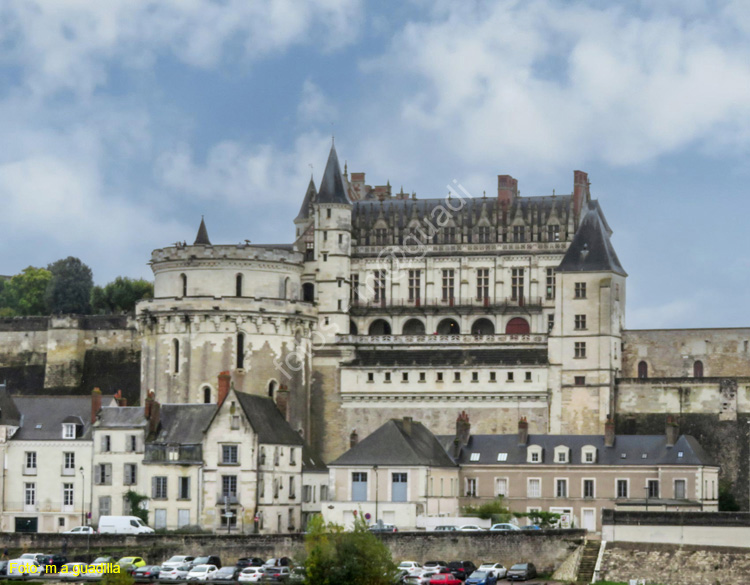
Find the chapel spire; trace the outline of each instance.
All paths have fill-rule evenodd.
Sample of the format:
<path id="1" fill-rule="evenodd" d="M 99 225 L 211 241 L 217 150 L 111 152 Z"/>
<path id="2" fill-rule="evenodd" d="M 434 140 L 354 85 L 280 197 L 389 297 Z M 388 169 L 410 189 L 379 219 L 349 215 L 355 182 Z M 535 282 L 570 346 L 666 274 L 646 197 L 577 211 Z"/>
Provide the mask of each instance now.
<path id="1" fill-rule="evenodd" d="M 199 228 L 196 238 L 193 245 L 211 245 L 203 216 L 202 217 L 201 222 Z"/>

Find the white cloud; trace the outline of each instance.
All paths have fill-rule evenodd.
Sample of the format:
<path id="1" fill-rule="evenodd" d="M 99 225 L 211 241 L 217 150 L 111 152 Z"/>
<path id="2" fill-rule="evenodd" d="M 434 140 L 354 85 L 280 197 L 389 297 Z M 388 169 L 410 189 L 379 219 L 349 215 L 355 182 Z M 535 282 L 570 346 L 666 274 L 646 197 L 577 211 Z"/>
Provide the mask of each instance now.
<path id="1" fill-rule="evenodd" d="M 323 92 L 315 83 L 308 79 L 303 83 L 301 100 L 298 106 L 298 114 L 302 120 L 309 122 L 329 122 L 333 121 L 336 115 L 335 109 Z"/>

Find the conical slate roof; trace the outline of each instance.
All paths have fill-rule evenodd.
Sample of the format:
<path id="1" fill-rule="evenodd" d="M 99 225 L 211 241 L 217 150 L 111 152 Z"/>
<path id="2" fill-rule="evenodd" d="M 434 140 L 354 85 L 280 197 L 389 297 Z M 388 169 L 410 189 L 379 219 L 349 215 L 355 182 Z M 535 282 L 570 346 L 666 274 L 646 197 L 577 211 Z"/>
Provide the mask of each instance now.
<path id="1" fill-rule="evenodd" d="M 317 199 L 317 192 L 312 175 L 302 204 L 298 215 L 295 219 L 295 221 L 306 219 L 309 217 L 312 203 L 314 203 Z"/>
<path id="2" fill-rule="evenodd" d="M 205 225 L 204 219 L 202 218 L 198 232 L 195 240 L 194 245 L 211 245 L 211 243 L 208 236 L 207 229 Z"/>
<path id="3" fill-rule="evenodd" d="M 329 203 L 333 203 L 350 205 L 344 186 L 343 179 L 339 164 L 335 147 L 332 145 L 327 163 L 318 193 L 317 202 L 322 204 Z"/>
<path id="4" fill-rule="evenodd" d="M 585 215 L 563 259 L 558 268 L 559 272 L 599 272 L 610 271 L 624 276 L 628 276 L 620 263 L 610 239 L 610 233 L 596 202 L 591 202 Z"/>

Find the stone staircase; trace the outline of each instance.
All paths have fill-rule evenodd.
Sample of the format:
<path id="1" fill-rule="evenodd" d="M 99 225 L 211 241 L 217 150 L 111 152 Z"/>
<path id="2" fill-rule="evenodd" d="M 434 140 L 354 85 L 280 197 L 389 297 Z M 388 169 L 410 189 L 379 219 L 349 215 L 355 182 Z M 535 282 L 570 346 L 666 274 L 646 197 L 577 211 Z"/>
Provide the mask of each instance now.
<path id="1" fill-rule="evenodd" d="M 587 540 L 580 560 L 576 582 L 581 583 L 590 584 L 593 578 L 597 560 L 601 544 L 601 541 L 595 540 Z"/>

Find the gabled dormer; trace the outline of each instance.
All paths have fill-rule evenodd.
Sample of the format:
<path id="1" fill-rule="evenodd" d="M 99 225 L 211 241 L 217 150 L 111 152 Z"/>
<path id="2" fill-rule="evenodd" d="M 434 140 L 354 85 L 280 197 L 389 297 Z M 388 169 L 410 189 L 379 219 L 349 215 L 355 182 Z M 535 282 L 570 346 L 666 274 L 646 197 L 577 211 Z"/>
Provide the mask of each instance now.
<path id="1" fill-rule="evenodd" d="M 560 445 L 554 448 L 554 463 L 561 464 L 565 464 L 570 463 L 570 448 L 564 445 Z"/>
<path id="2" fill-rule="evenodd" d="M 543 448 L 538 445 L 530 445 L 527 449 L 527 462 L 539 464 L 543 463 Z"/>
<path id="3" fill-rule="evenodd" d="M 597 462 L 597 448 L 592 445 L 587 445 L 581 448 L 581 462 L 584 464 L 593 464 Z"/>

